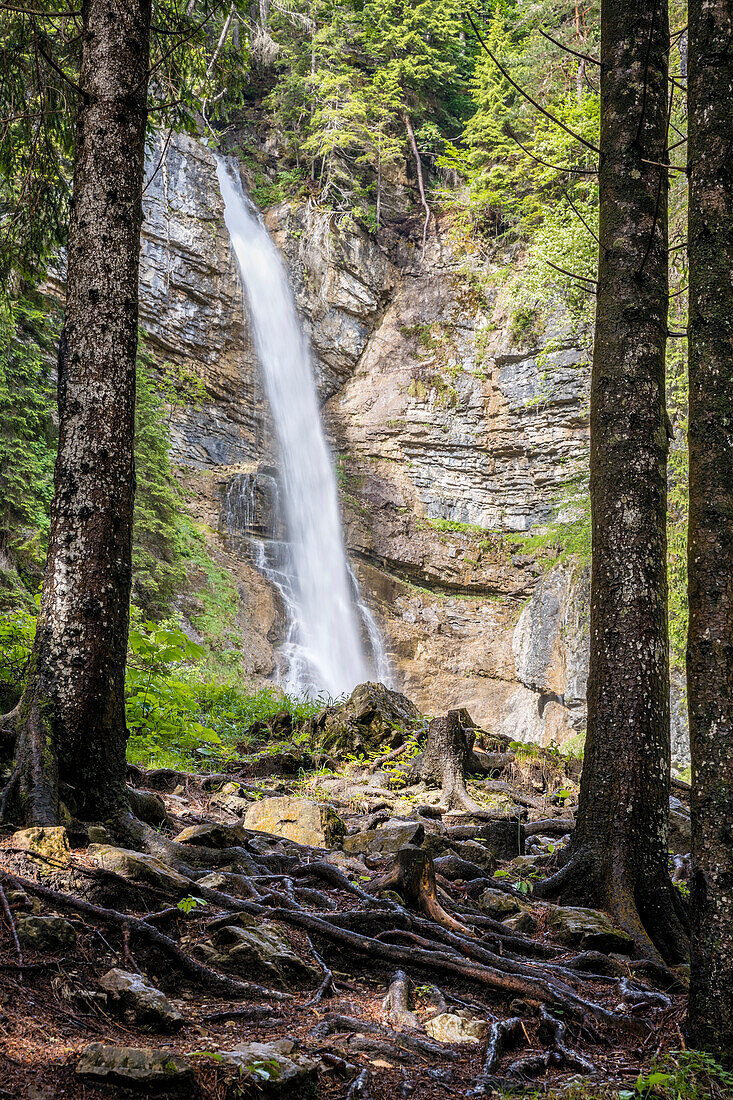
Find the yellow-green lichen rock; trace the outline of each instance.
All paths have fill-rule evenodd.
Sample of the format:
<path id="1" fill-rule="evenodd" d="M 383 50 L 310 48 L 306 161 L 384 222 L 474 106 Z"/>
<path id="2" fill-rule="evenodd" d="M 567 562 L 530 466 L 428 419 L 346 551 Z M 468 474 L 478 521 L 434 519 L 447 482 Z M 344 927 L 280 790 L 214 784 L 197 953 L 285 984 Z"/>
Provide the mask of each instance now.
<path id="1" fill-rule="evenodd" d="M 246 814 L 244 824 L 246 829 L 280 836 L 304 845 L 322 848 L 332 848 L 338 846 L 346 834 L 346 825 L 332 808 L 306 799 L 287 797 L 269 797 L 251 805 Z"/>
<path id="2" fill-rule="evenodd" d="M 70 848 L 66 829 L 62 826 L 39 826 L 16 831 L 13 836 L 13 846 L 26 850 L 31 854 L 38 854 L 42 858 L 37 861 L 45 865 L 50 871 L 59 866 L 68 866 L 70 857 Z"/>

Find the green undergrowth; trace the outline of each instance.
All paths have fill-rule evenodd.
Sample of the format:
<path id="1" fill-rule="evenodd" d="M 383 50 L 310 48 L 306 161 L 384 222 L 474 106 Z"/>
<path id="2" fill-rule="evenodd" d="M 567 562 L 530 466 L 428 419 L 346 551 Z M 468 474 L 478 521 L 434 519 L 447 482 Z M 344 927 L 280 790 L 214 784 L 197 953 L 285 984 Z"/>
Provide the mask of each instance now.
<path id="1" fill-rule="evenodd" d="M 549 1090 L 532 1088 L 496 1092 L 497 1100 L 517 1100 L 520 1096 L 524 1100 L 613 1100 L 729 1100 L 733 1095 L 733 1073 L 727 1071 L 712 1055 L 696 1050 L 673 1050 L 657 1057 L 648 1071 L 639 1075 L 635 1081 L 619 1086 L 594 1083 L 573 1082 L 563 1088 Z"/>

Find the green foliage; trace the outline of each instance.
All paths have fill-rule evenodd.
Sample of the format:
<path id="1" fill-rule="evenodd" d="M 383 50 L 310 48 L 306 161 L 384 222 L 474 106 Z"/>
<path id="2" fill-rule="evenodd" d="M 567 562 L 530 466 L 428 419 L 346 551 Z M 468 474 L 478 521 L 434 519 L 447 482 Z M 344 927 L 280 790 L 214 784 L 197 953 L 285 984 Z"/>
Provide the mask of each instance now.
<path id="1" fill-rule="evenodd" d="M 733 1073 L 727 1072 L 714 1057 L 702 1051 L 686 1050 L 670 1052 L 657 1059 L 649 1073 L 640 1075 L 633 1088 L 620 1090 L 618 1094 L 620 1100 L 723 1100 L 733 1094 Z"/>
<path id="2" fill-rule="evenodd" d="M 164 616 L 170 608 L 174 594 L 185 588 L 186 574 L 183 555 L 181 495 L 170 466 L 170 434 L 161 389 L 170 397 L 178 394 L 178 387 L 167 377 L 163 388 L 159 386 L 151 357 L 142 346 L 138 359 L 135 452 L 137 482 L 133 534 L 133 599 L 148 617 L 158 618 Z"/>
<path id="3" fill-rule="evenodd" d="M 58 333 L 53 313 L 45 313 L 33 302 L 27 299 L 12 301 L 0 301 L 0 551 L 6 552 L 30 590 L 37 588 L 42 569 L 47 532 L 57 434 L 54 422 L 55 397 L 48 377 Z"/>
<path id="4" fill-rule="evenodd" d="M 26 611 L 19 610 L 5 614 L 0 614 L 0 713 L 11 709 L 19 699 L 26 679 L 28 663 L 35 635 L 36 625 L 35 616 Z"/>
<path id="5" fill-rule="evenodd" d="M 204 656 L 204 649 L 190 640 L 184 632 L 171 623 L 160 626 L 147 622 L 131 626 L 126 677 L 126 718 L 131 737 L 131 748 L 136 756 L 169 746 L 180 754 L 196 754 L 207 757 L 213 754 L 211 746 L 220 742 L 218 734 L 197 720 L 196 695 L 191 684 L 181 677 L 185 663 Z"/>
<path id="6" fill-rule="evenodd" d="M 204 907 L 208 904 L 205 899 L 193 895 L 189 895 L 177 901 L 177 908 L 183 912 L 185 916 L 189 916 L 193 912 L 199 907 Z"/>

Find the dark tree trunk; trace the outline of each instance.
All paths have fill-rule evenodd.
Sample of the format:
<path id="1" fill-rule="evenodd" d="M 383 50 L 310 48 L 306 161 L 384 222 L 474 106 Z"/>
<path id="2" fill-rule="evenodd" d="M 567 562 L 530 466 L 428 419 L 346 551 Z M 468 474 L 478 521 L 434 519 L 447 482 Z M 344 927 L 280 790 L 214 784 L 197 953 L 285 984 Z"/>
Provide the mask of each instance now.
<path id="1" fill-rule="evenodd" d="M 593 542 L 587 737 L 577 822 L 566 866 L 539 889 L 605 908 L 647 954 L 657 949 L 667 960 L 681 960 L 687 946 L 667 868 L 667 827 L 670 757 L 666 558 L 666 482 L 668 427 L 665 400 L 665 348 L 667 337 L 667 189 L 668 65 L 669 35 L 667 1 L 603 0 L 601 42 L 600 240 L 597 307 L 591 395 L 591 494 Z"/>
<path id="2" fill-rule="evenodd" d="M 689 422 L 690 496 L 688 564 L 689 578 L 689 622 L 687 673 L 692 765 L 692 964 L 688 1028 L 693 1045 L 719 1054 L 731 1065 L 733 1058 L 733 0 L 689 0 L 689 271 L 690 275 Z"/>
<path id="3" fill-rule="evenodd" d="M 66 313 L 58 359 L 59 441 L 49 545 L 38 628 L 27 689 L 11 720 L 17 735 L 16 766 L 4 798 L 6 815 L 29 824 L 51 824 L 57 820 L 60 799 L 71 798 L 81 816 L 103 818 L 125 801 L 125 737 L 124 684 L 131 576 L 131 535 L 135 481 L 133 451 L 138 304 L 138 279 L 151 8 L 151 0 L 84 0 L 82 50 L 71 221 L 69 229 Z"/>

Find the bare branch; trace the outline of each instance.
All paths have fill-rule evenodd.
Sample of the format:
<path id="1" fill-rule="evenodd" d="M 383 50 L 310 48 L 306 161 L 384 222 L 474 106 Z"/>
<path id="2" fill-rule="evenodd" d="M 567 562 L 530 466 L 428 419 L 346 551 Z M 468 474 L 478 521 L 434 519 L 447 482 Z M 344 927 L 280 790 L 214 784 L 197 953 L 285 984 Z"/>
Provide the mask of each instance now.
<path id="1" fill-rule="evenodd" d="M 549 41 L 564 51 L 578 58 L 583 61 L 593 64 L 600 67 L 601 63 L 599 60 L 591 56 L 583 54 L 573 49 L 562 43 L 548 34 L 540 28 L 538 28 L 540 34 Z"/>

